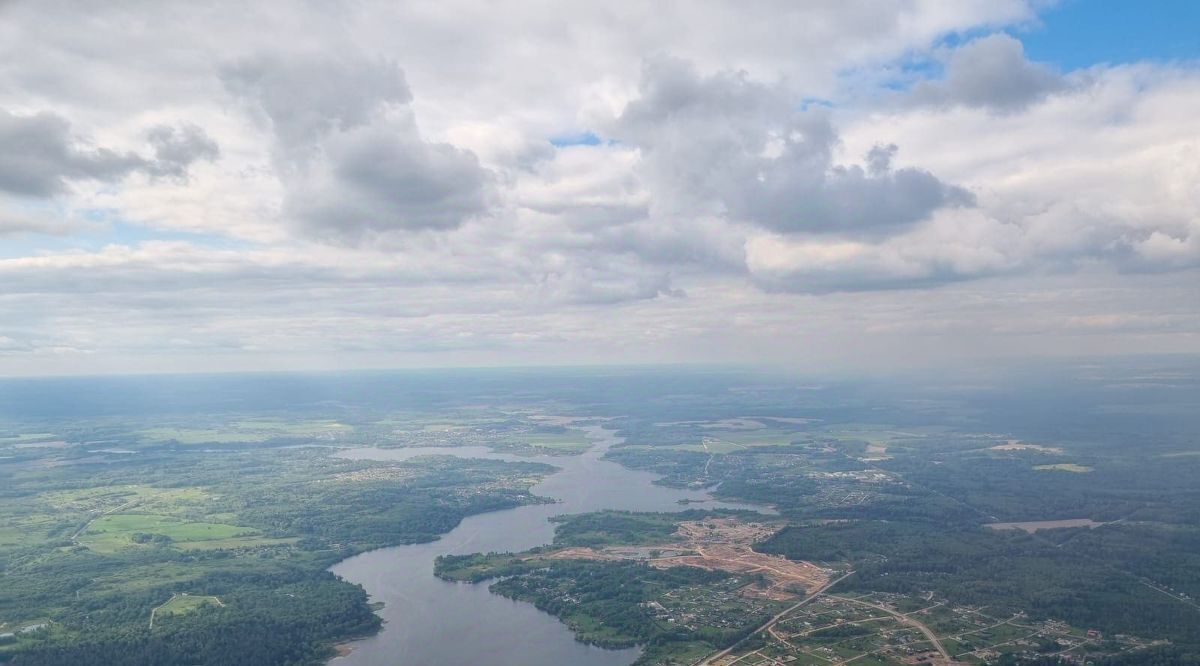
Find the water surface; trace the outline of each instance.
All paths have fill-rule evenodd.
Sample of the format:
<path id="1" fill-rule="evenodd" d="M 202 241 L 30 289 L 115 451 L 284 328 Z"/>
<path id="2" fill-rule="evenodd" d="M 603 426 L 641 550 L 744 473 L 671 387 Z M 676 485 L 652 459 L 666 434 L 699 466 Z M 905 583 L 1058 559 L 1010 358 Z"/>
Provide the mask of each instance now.
<path id="1" fill-rule="evenodd" d="M 386 604 L 380 613 L 386 624 L 378 634 L 352 643 L 353 652 L 335 660 L 336 666 L 437 666 L 479 664 L 494 666 L 627 666 L 639 656 L 639 649 L 607 650 L 578 643 L 567 626 L 530 605 L 490 594 L 486 584 L 449 583 L 433 577 L 433 561 L 437 555 L 498 551 L 521 551 L 552 541 L 554 529 L 549 517 L 607 509 L 675 512 L 690 508 L 734 508 L 764 510 L 748 505 L 715 501 L 704 491 L 674 489 L 653 485 L 659 475 L 628 469 L 601 458 L 620 439 L 600 427 L 586 427 L 594 445 L 582 455 L 529 457 L 495 453 L 484 447 L 429 447 L 394 449 L 358 448 L 338 453 L 344 458 L 398 461 L 424 455 L 451 455 L 509 461 L 539 461 L 561 468 L 531 489 L 534 494 L 555 499 L 560 503 L 525 506 L 467 517 L 459 526 L 435 542 L 386 548 L 351 557 L 331 567 L 334 573 L 365 588 L 373 600 Z M 699 503 L 682 506 L 680 500 Z"/>

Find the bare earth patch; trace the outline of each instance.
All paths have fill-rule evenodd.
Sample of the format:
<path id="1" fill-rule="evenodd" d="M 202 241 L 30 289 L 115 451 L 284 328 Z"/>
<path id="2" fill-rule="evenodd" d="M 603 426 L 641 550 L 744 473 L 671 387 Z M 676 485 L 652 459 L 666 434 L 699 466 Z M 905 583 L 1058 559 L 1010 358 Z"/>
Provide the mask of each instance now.
<path id="1" fill-rule="evenodd" d="M 1017 529 L 1032 533 L 1042 529 L 1071 528 L 1081 527 L 1094 528 L 1106 524 L 1088 519 L 1064 519 L 1062 520 L 1030 521 L 1024 522 L 990 523 L 984 526 L 994 530 L 1012 530 Z"/>
<path id="2" fill-rule="evenodd" d="M 1003 451 L 1030 450 L 1046 453 L 1063 454 L 1065 449 L 1058 447 L 1051 447 L 1033 444 L 1025 443 L 1018 440 L 1008 440 L 1007 443 L 990 447 L 993 450 Z"/>
<path id="3" fill-rule="evenodd" d="M 1061 463 L 1057 464 L 1035 465 L 1033 469 L 1041 471 L 1060 471 L 1072 473 L 1088 473 L 1093 471 L 1093 467 L 1072 463 Z"/>
<path id="4" fill-rule="evenodd" d="M 641 560 L 654 567 L 689 566 L 751 576 L 762 575 L 767 582 L 766 586 L 746 585 L 741 594 L 781 600 L 791 599 L 801 592 L 809 594 L 825 585 L 832 577 L 832 571 L 804 561 L 793 561 L 780 556 L 755 552 L 751 545 L 768 537 L 777 530 L 777 526 L 761 523 L 746 522 L 733 518 L 712 518 L 681 523 L 676 533 L 683 541 L 659 545 L 605 547 L 601 548 L 579 547 L 567 548 L 538 556 L 556 559 Z"/>

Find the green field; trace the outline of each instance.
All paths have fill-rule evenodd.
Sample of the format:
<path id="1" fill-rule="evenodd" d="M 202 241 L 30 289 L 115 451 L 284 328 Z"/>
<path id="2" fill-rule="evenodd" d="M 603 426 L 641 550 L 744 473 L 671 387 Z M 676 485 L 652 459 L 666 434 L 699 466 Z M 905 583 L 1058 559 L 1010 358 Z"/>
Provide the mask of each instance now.
<path id="1" fill-rule="evenodd" d="M 217 596 L 195 595 L 183 594 L 175 595 L 165 603 L 154 610 L 156 620 L 161 620 L 165 617 L 189 614 L 208 606 L 222 606 L 223 604 Z"/>
<path id="2" fill-rule="evenodd" d="M 90 524 L 86 530 L 78 536 L 77 542 L 101 554 L 139 546 L 136 535 L 159 535 L 182 547 L 186 547 L 196 542 L 207 542 L 257 536 L 257 530 L 228 524 L 186 521 L 174 517 L 155 514 L 113 514 L 100 517 Z"/>
<path id="3" fill-rule="evenodd" d="M 468 515 L 537 501 L 527 490 L 550 468 L 539 464 L 445 458 L 397 463 L 340 460 L 326 444 L 360 429 L 384 440 L 393 431 L 365 422 L 312 417 L 297 419 L 247 414 L 131 420 L 128 425 L 106 419 L 66 424 L 55 440 L 104 442 L 96 445 L 15 449 L 0 467 L 0 567 L 6 584 L 0 586 L 0 635 L 14 627 L 19 630 L 0 644 L 0 664 L 19 654 L 23 663 L 227 663 L 320 664 L 328 660 L 330 643 L 373 631 L 380 623 L 362 590 L 327 573 L 331 563 L 370 548 L 432 540 Z M 481 430 L 494 440 L 539 426 L 516 421 L 499 429 Z M 4 429 L 15 445 L 17 433 L 42 433 L 52 429 L 15 426 Z M 256 447 L 255 439 L 277 444 L 312 443 L 313 447 Z M 134 455 L 106 455 L 98 446 L 137 451 Z M 243 443 L 224 447 L 203 445 L 220 440 Z M 46 621 L 48 630 L 18 631 Z M 199 446 L 160 446 L 170 440 Z M 236 662 L 231 655 L 251 655 L 250 661 Z"/>
<path id="4" fill-rule="evenodd" d="M 88 521 L 107 512 L 136 508 L 140 512 L 173 516 L 185 519 L 202 520 L 216 498 L 198 487 L 158 488 L 142 485 L 119 485 L 84 489 L 53 491 L 32 495 L 0 505 L 0 551 L 13 548 L 37 546 L 56 539 L 63 539 L 73 534 Z"/>

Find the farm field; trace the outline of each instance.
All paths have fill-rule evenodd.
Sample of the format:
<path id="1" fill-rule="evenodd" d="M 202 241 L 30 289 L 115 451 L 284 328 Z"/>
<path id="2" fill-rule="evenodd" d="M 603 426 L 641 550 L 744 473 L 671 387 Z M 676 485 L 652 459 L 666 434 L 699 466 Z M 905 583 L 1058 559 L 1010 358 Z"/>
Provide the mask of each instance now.
<path id="1" fill-rule="evenodd" d="M 166 603 L 152 609 L 149 627 L 153 628 L 155 622 L 162 622 L 168 620 L 174 616 L 182 616 L 197 612 L 207 607 L 223 607 L 224 603 L 217 596 L 201 595 L 191 595 L 187 593 L 174 594 Z"/>
<path id="2" fill-rule="evenodd" d="M 258 536 L 259 532 L 253 529 L 229 524 L 187 521 L 168 516 L 152 514 L 109 514 L 97 518 L 75 539 L 78 543 L 96 552 L 107 553 L 160 541 L 176 544 L 186 549 L 194 543 L 200 544 L 204 542 L 219 541 L 234 543 L 233 539 L 243 539 Z M 254 545 L 255 541 L 247 540 L 240 543 Z"/>
<path id="3" fill-rule="evenodd" d="M 337 640 L 374 631 L 380 624 L 362 589 L 333 577 L 325 569 L 341 559 L 371 548 L 432 540 L 469 514 L 540 502 L 527 491 L 549 468 L 540 464 L 437 458 L 395 463 L 341 460 L 332 454 L 354 436 L 385 438 L 399 426 L 367 422 L 352 426 L 337 418 L 248 414 L 219 419 L 212 416 L 58 421 L 44 430 L 9 425 L 11 436 L 0 440 L 0 468 L 6 495 L 0 503 L 0 561 L 6 581 L 0 592 L 0 663 L 16 655 L 71 654 L 52 661 L 99 658 L 117 664 L 142 650 L 153 650 L 158 659 L 227 663 L 226 652 L 251 649 L 315 664 L 325 660 Z M 540 444 L 569 448 L 584 440 L 547 432 Z M 481 434 L 472 427 L 440 433 L 451 437 L 460 432 L 500 446 L 497 433 Z M 204 641 L 202 653 L 175 654 L 199 644 L 178 638 L 190 634 L 221 637 Z M 539 424 L 519 421 L 521 429 L 531 433 Z M 416 430 L 428 425 L 400 420 Z"/>

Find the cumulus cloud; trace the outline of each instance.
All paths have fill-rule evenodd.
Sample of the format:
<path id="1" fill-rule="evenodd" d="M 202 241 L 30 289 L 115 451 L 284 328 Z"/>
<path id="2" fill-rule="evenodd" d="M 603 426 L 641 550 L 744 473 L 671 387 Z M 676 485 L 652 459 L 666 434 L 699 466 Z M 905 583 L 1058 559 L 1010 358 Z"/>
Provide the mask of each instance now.
<path id="1" fill-rule="evenodd" d="M 974 201 L 967 190 L 945 183 L 929 172 L 915 167 L 892 168 L 895 146 L 875 147 L 866 157 L 868 166 L 835 164 L 833 155 L 839 138 L 827 111 L 797 111 L 798 101 L 786 88 L 754 82 L 744 73 L 720 73 L 704 77 L 686 62 L 662 58 L 649 61 L 643 71 L 638 97 L 629 103 L 612 128 L 617 139 L 640 149 L 642 156 L 641 168 L 652 192 L 655 213 L 664 217 L 712 214 L 754 223 L 779 232 L 859 234 L 885 233 L 917 223 L 942 207 L 969 206 Z"/>
<path id="2" fill-rule="evenodd" d="M 220 152 L 217 143 L 200 128 L 191 124 L 186 124 L 179 127 L 161 125 L 151 128 L 146 135 L 154 153 L 154 158 L 146 165 L 149 172 L 155 175 L 184 179 L 188 176 L 188 167 L 193 163 L 201 160 L 212 161 L 218 159 Z"/>
<path id="3" fill-rule="evenodd" d="M 422 141 L 412 126 L 406 123 L 368 126 L 334 134 L 323 142 L 323 161 L 300 168 L 298 176 L 290 183 L 286 211 L 297 220 L 305 231 L 317 236 L 360 240 L 367 234 L 403 230 L 443 230 L 457 227 L 465 221 L 486 211 L 489 177 L 473 154 L 448 144 Z"/>
<path id="4" fill-rule="evenodd" d="M 87 179 L 110 182 L 146 165 L 142 158 L 132 153 L 119 153 L 111 150 L 83 145 L 70 133 L 70 122 L 48 111 L 30 115 L 16 115 L 0 109 L 0 144 L 5 148 L 0 154 L 0 188 L 10 193 L 39 197 L 48 197 L 66 190 L 68 181 Z"/>
<path id="5" fill-rule="evenodd" d="M 829 242 L 778 235 L 751 236 L 747 242 L 747 265 L 753 280 L 769 290 L 822 293 L 897 288 L 925 288 L 985 278 L 1084 272 L 1102 267 L 1125 275 L 1187 271 L 1200 265 L 1200 169 L 1197 120 L 1183 110 L 1200 101 L 1200 77 L 1193 71 L 1129 66 L 1093 71 L 1089 86 L 1067 89 L 1024 111 L 997 115 L 989 108 L 955 107 L 889 109 L 864 116 L 843 131 L 849 150 L 865 150 L 876 141 L 903 141 L 941 172 L 953 173 L 978 194 L 975 208 L 939 210 L 927 221 L 887 238 Z M 946 146 L 968 146 L 971 150 L 942 150 Z"/>
<path id="6" fill-rule="evenodd" d="M 937 354 L 958 337 L 1057 334 L 1082 322 L 1138 320 L 1123 343 L 1195 344 L 1194 280 L 1200 263 L 1199 77 L 1192 62 L 1101 66 L 1062 74 L 1027 59 L 1018 41 L 999 33 L 946 49 L 947 37 L 1003 30 L 1030 20 L 1042 4 L 1013 0 L 805 3 L 716 1 L 648 6 L 575 1 L 499 7 L 483 0 L 388 4 L 369 1 L 331 4 L 182 5 L 108 4 L 84 12 L 110 24 L 138 21 L 154 30 L 97 34 L 70 3 L 9 3 L 0 30 L 0 199 L 0 272 L 0 332 L 21 359 L 36 349 L 91 349 L 103 356 L 240 354 L 233 367 L 277 350 L 282 363 L 352 351 L 374 366 L 380 353 L 445 354 L 466 350 L 536 361 L 542 355 L 697 359 L 781 355 L 779 340 L 801 339 L 860 357 L 856 336 L 880 336 L 877 348 L 938 337 Z M 920 81 L 902 95 L 876 86 L 900 69 Z M 550 139 L 591 134 L 598 140 L 568 147 Z M 905 68 L 913 59 L 944 64 L 936 73 Z M 67 233 L 86 227 L 90 233 L 50 239 L 21 231 Z M 104 220 L 121 220 L 120 232 L 106 238 Z M 461 19 L 469 14 L 488 23 L 487 32 Z"/>
<path id="7" fill-rule="evenodd" d="M 410 103 L 412 98 L 402 70 L 396 63 L 384 59 L 316 54 L 260 54 L 221 65 L 219 78 L 231 92 L 246 102 L 269 123 L 278 140 L 277 148 L 288 154 L 314 147 L 329 134 L 369 124 L 392 108 Z"/>
<path id="8" fill-rule="evenodd" d="M 253 106 L 270 124 L 275 137 L 275 161 L 286 190 L 284 212 L 304 233 L 318 238 L 355 244 L 388 232 L 451 229 L 487 210 L 490 177 L 473 154 L 446 143 L 424 141 L 407 105 L 412 99 L 402 70 L 393 62 L 344 56 L 339 59 L 261 56 L 223 66 L 221 76 L 229 91 Z"/>
<path id="9" fill-rule="evenodd" d="M 1067 80 L 1048 66 L 1026 60 L 1023 44 L 1017 39 L 1004 33 L 995 33 L 972 41 L 951 51 L 945 61 L 945 75 L 942 81 L 924 81 L 917 84 L 912 91 L 912 98 L 919 103 L 946 105 L 960 104 L 971 107 L 983 107 L 1005 112 L 1020 110 L 1052 94 L 1069 88 Z"/>
<path id="10" fill-rule="evenodd" d="M 81 181 L 114 182 L 139 171 L 154 175 L 184 177 L 191 163 L 201 159 L 215 159 L 218 154 L 217 144 L 199 128 L 191 125 L 179 129 L 163 126 L 152 128 L 146 137 L 154 150 L 154 157 L 148 158 L 133 152 L 120 152 L 106 148 L 93 146 L 85 139 L 72 134 L 70 121 L 51 112 L 22 115 L 0 110 L 0 173 L 0 189 L 12 194 L 34 197 L 49 197 L 66 192 L 70 183 Z"/>

